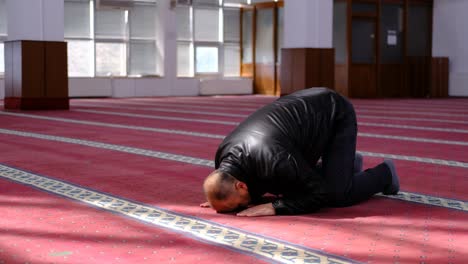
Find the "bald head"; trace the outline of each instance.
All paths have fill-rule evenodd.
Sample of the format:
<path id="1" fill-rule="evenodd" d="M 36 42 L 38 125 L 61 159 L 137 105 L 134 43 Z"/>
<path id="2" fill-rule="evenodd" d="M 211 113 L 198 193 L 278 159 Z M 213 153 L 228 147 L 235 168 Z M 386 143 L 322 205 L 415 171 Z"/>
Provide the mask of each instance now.
<path id="1" fill-rule="evenodd" d="M 222 201 L 227 199 L 234 192 L 236 179 L 229 174 L 222 172 L 218 170 L 214 170 L 210 175 L 208 175 L 204 182 L 203 186 L 205 195 L 209 201 L 214 200 Z"/>
<path id="2" fill-rule="evenodd" d="M 210 175 L 208 175 L 204 182 L 203 187 L 206 198 L 210 204 L 212 208 L 219 212 L 227 212 L 232 211 L 236 209 L 241 206 L 247 206 L 250 200 L 250 196 L 248 192 L 246 184 L 237 180 L 236 178 L 229 174 L 218 170 L 214 170 Z"/>

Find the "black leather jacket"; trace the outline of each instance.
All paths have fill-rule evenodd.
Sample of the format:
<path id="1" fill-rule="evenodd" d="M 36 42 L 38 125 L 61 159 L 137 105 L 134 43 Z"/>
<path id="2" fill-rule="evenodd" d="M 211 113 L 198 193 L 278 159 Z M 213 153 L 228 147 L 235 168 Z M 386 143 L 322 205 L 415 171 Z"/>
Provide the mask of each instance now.
<path id="1" fill-rule="evenodd" d="M 272 203 L 277 214 L 297 214 L 313 212 L 326 205 L 326 192 L 323 187 L 323 177 L 315 168 L 316 163 L 322 155 L 329 141 L 333 137 L 334 124 L 344 114 L 347 103 L 346 99 L 335 92 L 325 88 L 312 88 L 299 91 L 280 98 L 272 103 L 261 108 L 251 115 L 226 137 L 219 147 L 215 159 L 215 167 L 246 183 L 253 202 L 258 201 L 264 194 L 269 193 L 280 196 Z"/>

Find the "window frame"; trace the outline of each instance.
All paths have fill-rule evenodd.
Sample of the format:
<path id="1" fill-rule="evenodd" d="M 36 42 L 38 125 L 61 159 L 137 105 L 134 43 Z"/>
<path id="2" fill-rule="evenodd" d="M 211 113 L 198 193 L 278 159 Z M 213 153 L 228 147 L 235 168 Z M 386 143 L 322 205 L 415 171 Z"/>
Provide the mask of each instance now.
<path id="1" fill-rule="evenodd" d="M 127 77 L 131 78 L 136 77 L 140 78 L 143 77 L 159 77 L 157 63 L 157 53 L 154 55 L 155 65 L 154 74 L 131 74 L 131 53 L 130 46 L 132 42 L 143 43 L 154 43 L 157 51 L 157 35 L 155 34 L 154 39 L 148 38 L 131 37 L 131 17 L 130 15 L 131 9 L 116 9 L 124 12 L 125 20 L 124 36 L 120 38 L 97 37 L 95 30 L 97 27 L 97 11 L 96 0 L 81 1 L 65 0 L 65 2 L 86 2 L 89 4 L 90 20 L 90 38 L 80 37 L 64 37 L 64 41 L 68 42 L 71 41 L 92 41 L 93 45 L 93 49 L 92 64 L 92 76 L 68 76 L 72 78 L 105 78 L 110 76 L 102 75 L 98 75 L 97 70 L 97 54 L 96 47 L 98 43 L 107 43 L 124 44 L 125 46 L 126 57 L 124 62 L 126 67 L 124 75 L 111 75 L 116 78 Z M 133 4 L 140 5 L 145 5 L 157 8 L 157 3 L 154 1 L 135 0 Z M 157 25 L 155 25 L 155 32 L 157 31 Z"/>
<path id="2" fill-rule="evenodd" d="M 239 10 L 239 27 L 241 24 L 240 22 L 241 4 L 229 4 L 225 5 L 224 1 L 219 1 L 219 4 L 215 5 L 199 4 L 194 3 L 191 5 L 184 5 L 175 8 L 189 8 L 189 12 L 190 16 L 189 20 L 190 34 L 191 34 L 190 39 L 180 39 L 177 37 L 176 44 L 191 44 L 191 54 L 192 58 L 190 59 L 192 63 L 191 68 L 192 71 L 190 76 L 179 75 L 178 70 L 177 71 L 177 78 L 241 78 L 241 69 L 239 68 L 239 74 L 234 76 L 225 74 L 225 58 L 224 54 L 226 45 L 227 47 L 238 46 L 240 51 L 242 47 L 241 39 L 242 40 L 241 33 L 243 29 L 239 28 L 239 38 L 237 41 L 230 40 L 226 41 L 225 39 L 224 22 L 224 16 L 225 10 Z M 206 9 L 215 9 L 219 11 L 218 37 L 218 41 L 201 41 L 195 39 L 195 26 L 196 15 L 195 8 Z M 216 47 L 218 50 L 218 71 L 213 73 L 198 72 L 197 67 L 197 47 Z M 241 51 L 239 57 L 239 66 L 242 65 Z"/>

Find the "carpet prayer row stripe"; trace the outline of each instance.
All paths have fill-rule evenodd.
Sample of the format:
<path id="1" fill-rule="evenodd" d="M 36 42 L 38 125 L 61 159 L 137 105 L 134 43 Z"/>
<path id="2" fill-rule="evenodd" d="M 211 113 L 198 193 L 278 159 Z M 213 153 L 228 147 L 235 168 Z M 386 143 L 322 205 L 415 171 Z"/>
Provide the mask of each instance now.
<path id="1" fill-rule="evenodd" d="M 71 138 L 34 133 L 3 129 L 0 129 L 0 133 L 4 134 L 34 138 L 81 145 L 91 147 L 110 150 L 156 158 L 197 165 L 206 166 L 212 168 L 214 167 L 214 161 L 187 156 L 150 150 L 125 146 Z M 438 197 L 413 193 L 405 193 L 409 195 L 385 196 L 387 198 L 395 199 L 429 205 L 430 205 L 463 211 L 468 211 L 468 206 L 466 201 L 457 200 Z M 390 158 L 403 160 L 425 162 L 458 167 L 468 168 L 468 163 L 432 159 L 428 159 L 408 156 L 395 155 L 367 152 L 358 152 L 366 156 Z"/>
<path id="2" fill-rule="evenodd" d="M 173 112 L 178 113 L 188 113 L 214 115 L 224 116 L 243 117 L 247 117 L 249 114 L 239 114 L 221 113 L 217 113 L 210 111 L 197 111 L 178 109 L 171 109 L 158 107 L 154 107 L 154 103 L 150 104 L 139 104 L 139 108 L 129 106 L 125 106 L 119 105 L 118 108 L 123 109 L 133 109 L 149 111 Z M 363 109 L 356 105 L 356 112 L 370 113 L 397 114 L 425 115 L 431 116 L 454 117 L 468 117 L 468 113 L 466 114 L 462 113 L 458 114 L 450 113 L 426 112 L 410 111 L 395 111 L 393 108 L 392 111 L 384 110 Z M 85 104 L 86 106 L 98 108 L 108 108 L 112 106 L 106 105 L 91 105 Z M 209 109 L 210 107 L 214 108 L 211 110 L 220 109 L 219 107 L 214 107 L 210 106 L 202 105 L 203 109 Z M 184 104 L 183 107 L 189 107 L 198 108 L 201 106 L 199 104 L 195 105 L 188 105 Z M 241 110 L 249 110 L 253 111 L 257 108 L 248 108 L 240 107 Z M 236 108 L 233 106 L 220 108 L 230 110 Z M 169 103 L 168 107 L 176 107 L 180 108 L 180 105 L 170 105 Z M 141 106 L 148 106 L 142 109 Z M 259 107 L 263 106 L 260 103 L 258 106 Z M 161 102 L 156 102 L 159 104 Z M 125 104 L 126 102 L 122 102 Z"/>
<path id="3" fill-rule="evenodd" d="M 176 117 L 162 116 L 158 116 L 142 114 L 123 113 L 121 112 L 104 111 L 90 110 L 76 110 L 74 111 L 81 112 L 111 115 L 120 116 L 131 117 L 135 117 L 151 119 L 168 120 L 172 120 L 189 122 L 206 123 L 213 124 L 234 125 L 238 125 L 238 122 L 226 121 L 221 121 L 204 119 L 186 118 Z"/>
<path id="4" fill-rule="evenodd" d="M 77 120 L 65 118 L 51 117 L 27 114 L 0 112 L 0 114 L 23 117 L 62 122 L 89 125 L 108 127 L 126 129 L 164 133 L 184 135 L 191 136 L 222 139 L 225 137 L 222 135 L 179 130 L 157 128 L 127 125 L 123 125 L 100 122 L 92 121 Z M 409 137 L 389 135 L 378 134 L 370 133 L 363 133 L 359 132 L 358 136 L 375 138 L 379 138 L 399 140 L 408 141 L 429 143 L 442 144 L 455 145 L 468 146 L 468 142 L 460 141 L 443 140 L 433 139 L 414 137 Z"/>
<path id="5" fill-rule="evenodd" d="M 468 133 L 468 130 L 462 129 L 444 128 L 432 127 L 418 126 L 406 125 L 386 124 L 378 123 L 362 122 L 358 122 L 358 125 L 365 126 L 383 127 L 392 128 L 409 129 L 413 130 L 432 131 L 442 132 L 457 133 Z"/>
<path id="6" fill-rule="evenodd" d="M 79 186 L 66 182 L 35 174 L 0 164 L 0 177 L 63 197 L 77 201 L 117 214 L 160 227 L 166 228 L 194 236 L 199 239 L 222 245 L 241 252 L 251 254 L 280 263 L 355 263 L 355 261 L 308 248 L 301 247 L 293 244 L 261 236 L 248 232 L 220 225 L 212 222 L 182 214 L 175 213 L 161 208 L 132 201 L 126 199 Z"/>
<path id="7" fill-rule="evenodd" d="M 193 122 L 218 124 L 231 125 L 236 125 L 239 123 L 237 122 L 220 121 L 203 119 L 188 118 L 168 117 L 148 115 L 144 114 L 136 114 L 116 112 L 109 111 L 87 110 L 74 110 L 78 112 L 83 112 L 99 114 L 113 115 L 117 116 L 136 117 L 152 119 L 171 120 L 175 120 Z M 378 119 L 380 120 L 384 119 L 393 120 L 421 121 L 432 122 L 447 123 L 464 124 L 468 124 L 468 121 L 456 120 L 435 119 L 425 118 L 394 117 L 375 116 L 367 115 L 358 115 L 358 118 Z"/>
<path id="8" fill-rule="evenodd" d="M 378 119 L 380 120 L 384 119 L 389 120 L 394 120 L 413 121 L 417 121 L 432 122 L 445 123 L 464 124 L 468 124 L 468 121 L 458 120 L 435 119 L 427 118 L 421 118 L 401 117 L 395 117 L 383 116 L 363 115 L 358 115 L 358 118 Z"/>
<path id="9" fill-rule="evenodd" d="M 441 140 L 424 138 L 415 137 L 397 136 L 391 135 L 387 135 L 368 133 L 363 133 L 359 132 L 357 136 L 366 137 L 377 138 L 390 139 L 408 141 L 420 142 L 429 143 L 442 144 L 455 145 L 468 146 L 468 142 L 462 141 Z"/>
<path id="10" fill-rule="evenodd" d="M 72 119 L 68 118 L 52 117 L 36 115 L 28 114 L 17 113 L 5 112 L 0 112 L 0 114 L 14 116 L 31 118 L 43 120 L 54 121 L 77 124 L 98 126 L 115 128 L 126 129 L 138 130 L 143 131 L 148 131 L 162 133 L 176 134 L 192 136 L 211 138 L 217 138 L 221 139 L 225 136 L 220 135 L 205 133 L 194 132 L 178 130 L 158 128 L 148 127 L 129 125 L 122 125 L 118 124 L 101 122 L 80 120 Z"/>
<path id="11" fill-rule="evenodd" d="M 153 107 L 141 108 L 143 107 L 131 107 L 121 106 L 111 107 L 103 105 L 86 105 L 87 107 L 98 108 L 114 108 L 130 110 L 134 110 L 155 111 L 159 112 L 180 113 L 187 113 L 192 114 L 211 115 L 215 116 L 232 117 L 237 117 L 244 118 L 248 116 L 248 114 L 242 114 L 222 113 L 210 111 L 196 111 L 192 110 L 174 109 L 163 108 Z"/>
<path id="12" fill-rule="evenodd" d="M 225 138 L 221 135 L 217 135 L 206 133 L 199 133 L 195 132 L 156 128 L 137 126 L 127 125 L 123 125 L 108 123 L 92 121 L 78 120 L 66 118 L 50 117 L 38 115 L 18 113 L 8 112 L 1 112 L 0 110 L 0 114 L 7 115 L 25 117 L 47 120 L 81 124 L 101 126 L 129 129 L 141 130 L 157 132 L 166 133 L 174 133 L 186 135 L 197 135 L 202 137 L 217 138 Z M 468 130 L 447 128 L 427 127 L 421 126 L 401 125 L 391 124 L 387 124 L 364 122 L 358 122 L 358 125 L 365 126 L 394 128 L 414 130 L 431 131 L 443 132 L 456 133 L 468 133 Z"/>

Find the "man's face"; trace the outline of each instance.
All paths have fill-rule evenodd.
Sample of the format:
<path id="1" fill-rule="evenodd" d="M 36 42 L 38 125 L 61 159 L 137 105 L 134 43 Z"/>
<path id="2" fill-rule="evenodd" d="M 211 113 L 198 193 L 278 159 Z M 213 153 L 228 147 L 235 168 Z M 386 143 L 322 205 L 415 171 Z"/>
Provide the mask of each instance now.
<path id="1" fill-rule="evenodd" d="M 239 209 L 245 208 L 249 205 L 250 201 L 250 197 L 249 193 L 246 191 L 244 192 L 238 192 L 232 195 L 225 200 L 221 201 L 213 201 L 211 202 L 211 206 L 219 213 L 225 213 L 235 211 Z"/>

